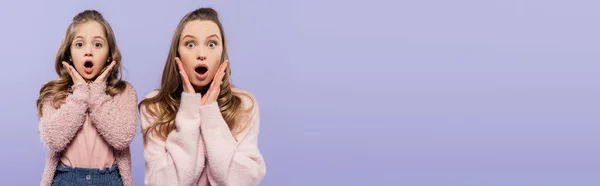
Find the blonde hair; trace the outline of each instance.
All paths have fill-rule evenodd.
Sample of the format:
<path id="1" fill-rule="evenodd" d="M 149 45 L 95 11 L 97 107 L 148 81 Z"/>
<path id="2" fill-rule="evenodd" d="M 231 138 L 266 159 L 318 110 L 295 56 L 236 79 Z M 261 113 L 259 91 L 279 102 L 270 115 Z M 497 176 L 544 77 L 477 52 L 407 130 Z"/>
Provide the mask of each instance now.
<path id="1" fill-rule="evenodd" d="M 183 88 L 182 81 L 175 62 L 175 57 L 178 57 L 178 48 L 181 35 L 184 27 L 188 22 L 196 20 L 206 20 L 214 22 L 219 28 L 222 40 L 223 51 L 220 63 L 224 62 L 228 58 L 226 41 L 222 25 L 218 18 L 217 12 L 211 8 L 199 8 L 187 14 L 182 18 L 177 27 L 173 36 L 170 48 L 162 76 L 160 88 L 156 96 L 142 100 L 139 105 L 140 107 L 144 106 L 150 115 L 156 118 L 150 126 L 142 130 L 145 142 L 150 131 L 165 141 L 170 132 L 176 129 L 175 118 L 180 104 Z M 231 90 L 233 86 L 230 82 L 231 70 L 228 64 L 223 78 L 223 82 L 220 86 L 220 92 L 217 100 L 222 116 L 228 125 L 230 130 L 234 136 L 240 133 L 246 126 L 242 126 L 238 123 L 239 117 L 245 110 L 242 107 L 242 99 Z"/>
<path id="2" fill-rule="evenodd" d="M 71 88 L 73 81 L 66 69 L 63 68 L 62 63 L 64 61 L 72 65 L 74 64 L 70 61 L 70 47 L 76 34 L 74 29 L 79 25 L 91 21 L 95 21 L 102 25 L 106 36 L 109 49 L 109 59 L 117 63 L 107 78 L 107 88 L 106 93 L 111 96 L 117 95 L 125 90 L 126 86 L 126 82 L 121 80 L 121 73 L 122 68 L 121 63 L 121 54 L 117 46 L 113 30 L 108 23 L 98 11 L 94 10 L 86 10 L 79 13 L 73 18 L 72 22 L 67 29 L 64 37 L 62 41 L 55 59 L 55 69 L 59 78 L 46 83 L 40 88 L 40 95 L 37 101 L 37 108 L 38 116 L 42 116 L 42 112 L 43 104 L 46 99 L 50 99 L 53 107 L 58 109 L 64 101 L 68 94 L 73 92 Z"/>

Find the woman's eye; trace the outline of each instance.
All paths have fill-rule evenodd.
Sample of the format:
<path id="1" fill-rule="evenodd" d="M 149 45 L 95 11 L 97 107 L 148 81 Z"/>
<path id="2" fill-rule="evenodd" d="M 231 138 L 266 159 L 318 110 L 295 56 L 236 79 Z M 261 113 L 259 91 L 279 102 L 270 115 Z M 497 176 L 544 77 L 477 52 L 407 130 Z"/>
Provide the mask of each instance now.
<path id="1" fill-rule="evenodd" d="M 217 46 L 218 45 L 214 42 L 209 42 L 208 45 L 208 47 L 213 48 Z"/>

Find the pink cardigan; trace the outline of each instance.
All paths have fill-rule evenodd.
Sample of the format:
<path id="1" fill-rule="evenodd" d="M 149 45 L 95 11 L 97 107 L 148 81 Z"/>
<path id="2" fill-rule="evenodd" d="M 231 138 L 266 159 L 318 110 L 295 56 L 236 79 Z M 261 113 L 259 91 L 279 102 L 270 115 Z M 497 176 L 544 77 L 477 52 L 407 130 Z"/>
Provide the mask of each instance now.
<path id="1" fill-rule="evenodd" d="M 41 186 L 50 186 L 53 180 L 54 174 L 62 152 L 66 148 L 82 126 L 87 115 L 86 111 L 89 110 L 89 118 L 99 133 L 103 138 L 115 151 L 115 157 L 124 185 L 129 186 L 133 186 L 133 181 L 131 175 L 131 158 L 129 145 L 135 135 L 138 116 L 137 103 L 137 96 L 135 91 L 131 85 L 127 84 L 125 91 L 112 97 L 105 93 L 106 87 L 106 83 L 90 83 L 89 89 L 87 83 L 80 83 L 73 86 L 73 93 L 67 96 L 65 103 L 61 105 L 59 109 L 52 108 L 51 100 L 44 100 L 42 112 L 42 116 L 39 120 L 39 133 L 43 142 L 49 149 L 47 160 L 43 175 L 41 182 Z"/>
<path id="2" fill-rule="evenodd" d="M 252 100 L 254 104 L 249 113 L 241 118 L 240 122 L 247 125 L 246 129 L 237 135 L 237 141 L 233 136 L 221 114 L 219 107 L 216 102 L 208 105 L 200 105 L 201 94 L 182 93 L 181 103 L 175 119 L 176 129 L 170 133 L 165 141 L 151 134 L 147 136 L 148 140 L 144 146 L 144 158 L 146 163 L 145 176 L 145 185 L 184 185 L 243 186 L 258 185 L 266 172 L 266 166 L 257 145 L 259 130 L 259 119 L 258 104 L 250 93 L 244 91 L 248 96 L 242 96 L 243 103 L 248 109 Z M 148 128 L 156 118 L 149 115 L 144 106 L 141 106 L 141 128 Z M 147 98 L 156 96 L 157 90 L 144 97 Z M 234 92 L 243 92 L 239 89 L 233 89 Z"/>

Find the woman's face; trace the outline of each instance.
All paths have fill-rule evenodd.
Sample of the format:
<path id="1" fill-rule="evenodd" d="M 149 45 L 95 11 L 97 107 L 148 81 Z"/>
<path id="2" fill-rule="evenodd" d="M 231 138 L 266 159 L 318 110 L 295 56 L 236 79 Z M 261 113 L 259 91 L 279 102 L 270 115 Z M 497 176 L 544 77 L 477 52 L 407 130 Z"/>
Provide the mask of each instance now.
<path id="1" fill-rule="evenodd" d="M 220 64 L 223 50 L 222 39 L 218 25 L 212 21 L 196 20 L 187 23 L 184 27 L 180 38 L 179 39 L 178 53 L 184 69 L 192 85 L 197 88 L 201 88 L 207 86 L 213 79 Z"/>

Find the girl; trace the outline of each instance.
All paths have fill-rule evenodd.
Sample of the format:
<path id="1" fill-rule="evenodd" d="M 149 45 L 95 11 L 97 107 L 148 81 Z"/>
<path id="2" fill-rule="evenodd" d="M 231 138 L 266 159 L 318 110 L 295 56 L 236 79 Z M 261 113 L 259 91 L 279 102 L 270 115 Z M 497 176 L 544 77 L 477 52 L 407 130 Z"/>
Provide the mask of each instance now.
<path id="1" fill-rule="evenodd" d="M 135 135 L 137 120 L 137 99 L 135 91 L 131 85 L 121 79 L 121 55 L 117 46 L 114 34 L 111 28 L 100 13 L 94 10 L 87 10 L 76 15 L 67 30 L 55 60 L 55 68 L 59 78 L 47 83 L 42 86 L 37 104 L 39 119 L 39 132 L 42 140 L 49 147 L 49 151 L 41 185 L 133 185 L 131 177 L 131 166 L 129 144 Z"/>
<path id="2" fill-rule="evenodd" d="M 218 18 L 216 11 L 210 8 L 200 8 L 185 15 L 176 29 L 164 69 L 160 88 L 148 94 L 140 103 L 141 123 L 144 139 L 144 156 L 146 164 L 145 177 L 145 185 L 187 185 L 240 186 L 257 185 L 265 174 L 265 165 L 257 144 L 259 129 L 259 117 L 258 106 L 254 97 L 248 92 L 233 87 L 230 83 L 230 71 L 223 28 Z"/>

